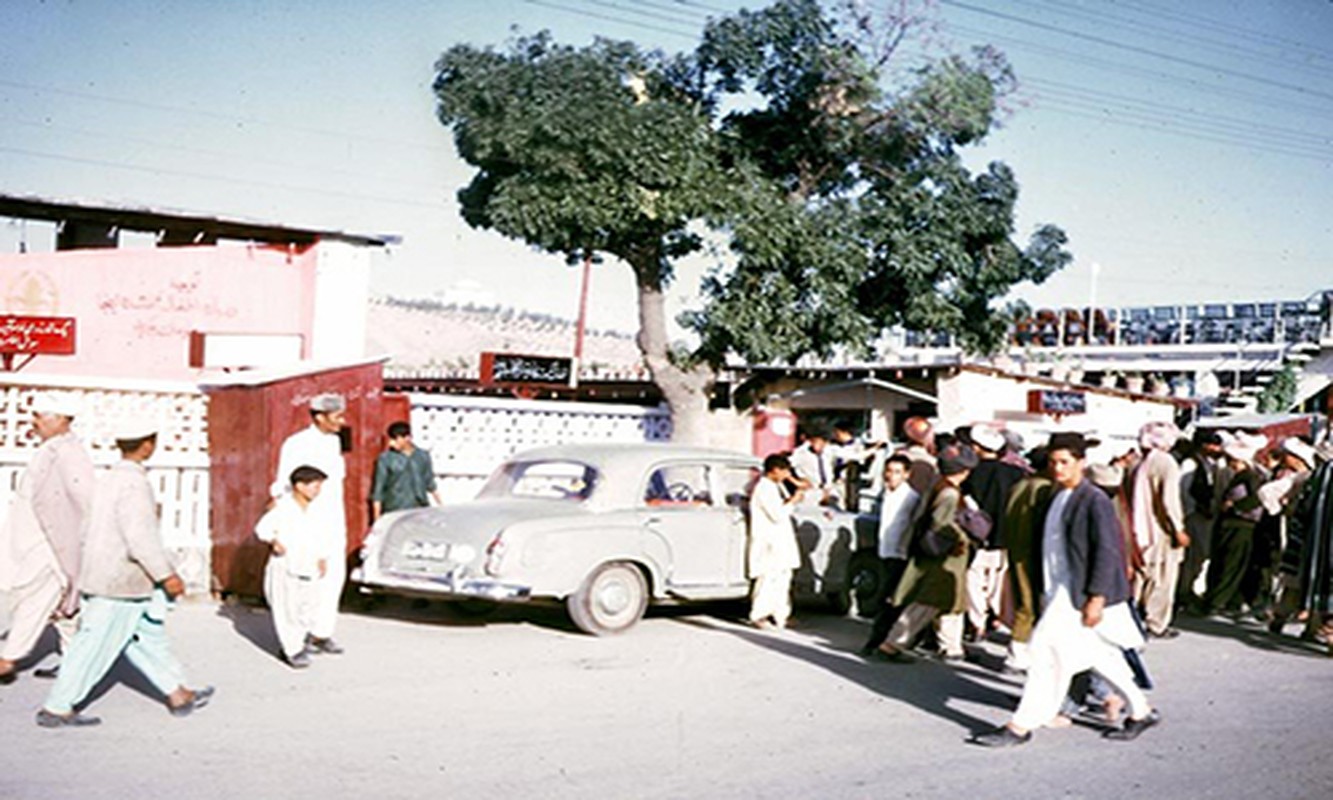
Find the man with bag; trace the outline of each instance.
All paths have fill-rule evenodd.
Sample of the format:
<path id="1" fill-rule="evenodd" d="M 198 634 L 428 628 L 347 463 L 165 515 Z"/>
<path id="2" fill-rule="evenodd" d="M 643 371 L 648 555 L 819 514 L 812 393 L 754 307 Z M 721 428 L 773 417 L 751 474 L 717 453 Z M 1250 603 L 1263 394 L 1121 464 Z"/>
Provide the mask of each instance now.
<path id="1" fill-rule="evenodd" d="M 965 581 L 969 538 L 959 521 L 959 512 L 965 504 L 960 486 L 977 463 L 976 453 L 967 445 L 953 444 L 940 451 L 936 457 L 941 478 L 924 502 L 926 510 L 913 536 L 909 561 L 893 597 L 893 606 L 902 609 L 886 639 L 878 648 L 890 661 L 907 664 L 913 660 L 906 652 L 918 634 L 939 615 L 953 616 L 959 623 L 955 625 L 947 624 L 943 616 L 939 634 L 942 656 L 946 661 L 961 661 L 963 657 L 961 614 L 965 607 Z"/>

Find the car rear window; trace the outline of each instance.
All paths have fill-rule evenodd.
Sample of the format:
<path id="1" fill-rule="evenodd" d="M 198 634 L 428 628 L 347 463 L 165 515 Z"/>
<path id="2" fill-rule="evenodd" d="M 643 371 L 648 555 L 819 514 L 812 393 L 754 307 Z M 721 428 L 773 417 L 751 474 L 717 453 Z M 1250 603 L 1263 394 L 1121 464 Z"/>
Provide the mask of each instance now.
<path id="1" fill-rule="evenodd" d="M 582 501 L 590 496 L 597 482 L 598 474 L 593 467 L 579 462 L 564 460 L 546 460 L 540 461 L 509 462 L 501 466 L 487 481 L 478 496 L 487 498 L 508 497 Z"/>

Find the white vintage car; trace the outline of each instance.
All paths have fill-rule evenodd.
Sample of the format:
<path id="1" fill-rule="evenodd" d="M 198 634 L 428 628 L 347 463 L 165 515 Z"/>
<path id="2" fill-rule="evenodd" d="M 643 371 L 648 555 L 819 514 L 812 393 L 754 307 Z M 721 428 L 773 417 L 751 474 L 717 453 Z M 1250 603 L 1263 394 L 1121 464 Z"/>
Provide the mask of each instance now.
<path id="1" fill-rule="evenodd" d="M 362 564 L 351 576 L 363 592 L 504 602 L 555 600 L 564 602 L 574 623 L 585 632 L 601 635 L 622 631 L 640 620 L 648 604 L 745 598 L 751 587 L 746 575 L 747 499 L 759 472 L 759 460 L 743 454 L 662 444 L 558 445 L 517 454 L 494 471 L 475 500 L 440 508 L 426 508 L 387 514 L 375 524 L 362 549 Z M 797 534 L 805 556 L 794 581 L 799 593 L 827 595 L 841 611 L 847 607 L 846 569 L 857 527 L 855 515 L 812 508 L 798 513 Z"/>

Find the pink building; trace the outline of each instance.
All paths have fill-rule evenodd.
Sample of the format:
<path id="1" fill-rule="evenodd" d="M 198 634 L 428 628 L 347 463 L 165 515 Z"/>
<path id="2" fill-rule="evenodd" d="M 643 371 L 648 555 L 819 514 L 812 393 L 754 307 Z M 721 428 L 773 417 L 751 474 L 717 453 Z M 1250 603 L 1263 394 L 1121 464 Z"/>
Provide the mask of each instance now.
<path id="1" fill-rule="evenodd" d="M 192 381 L 204 367 L 287 366 L 299 361 L 340 362 L 364 357 L 367 291 L 372 263 L 397 237 L 348 234 L 150 210 L 97 206 L 0 195 L 0 217 L 36 222 L 38 247 L 0 255 L 0 333 L 13 317 L 58 317 L 75 319 L 74 354 L 38 356 L 23 372 L 50 375 Z M 33 252 L 44 244 L 49 252 Z"/>

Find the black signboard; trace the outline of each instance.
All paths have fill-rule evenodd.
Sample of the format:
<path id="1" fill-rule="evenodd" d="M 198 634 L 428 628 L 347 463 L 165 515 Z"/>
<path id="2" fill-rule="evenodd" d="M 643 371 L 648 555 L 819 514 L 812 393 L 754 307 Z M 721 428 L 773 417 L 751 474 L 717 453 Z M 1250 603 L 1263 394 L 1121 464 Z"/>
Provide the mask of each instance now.
<path id="1" fill-rule="evenodd" d="M 1084 414 L 1088 410 L 1085 392 L 1062 390 L 1029 390 L 1028 395 L 1028 412 L 1052 415 Z"/>
<path id="2" fill-rule="evenodd" d="M 573 367 L 572 358 L 528 355 L 504 353 L 482 352 L 480 364 L 480 376 L 482 384 L 514 384 L 569 385 Z"/>

